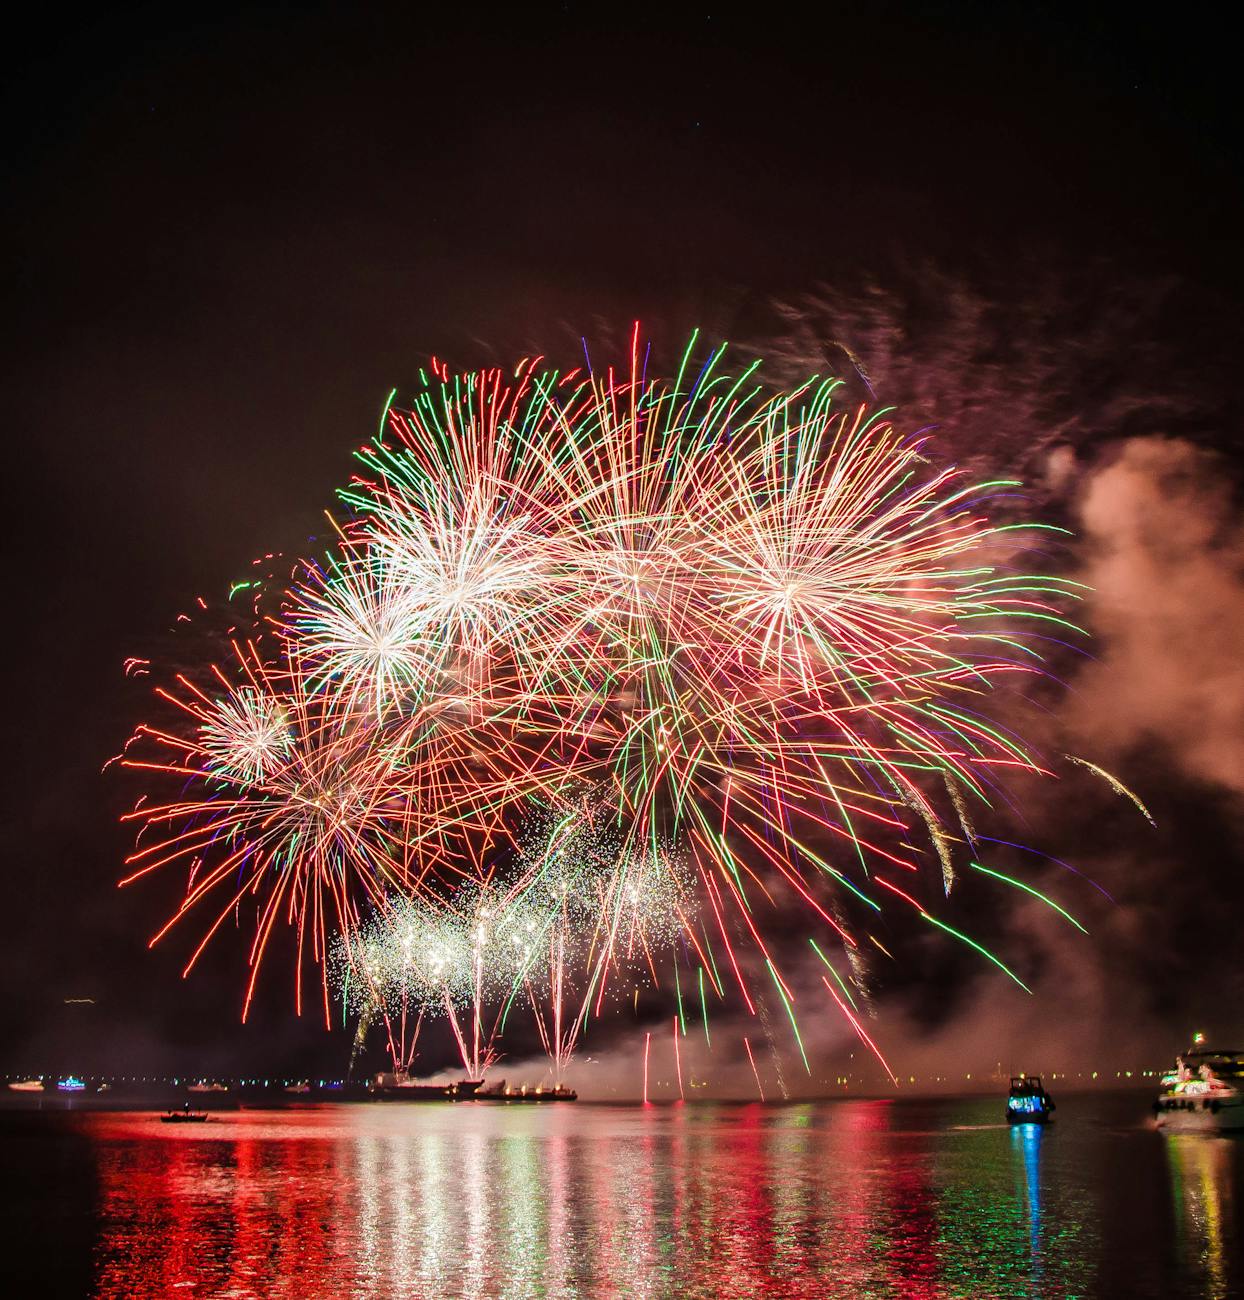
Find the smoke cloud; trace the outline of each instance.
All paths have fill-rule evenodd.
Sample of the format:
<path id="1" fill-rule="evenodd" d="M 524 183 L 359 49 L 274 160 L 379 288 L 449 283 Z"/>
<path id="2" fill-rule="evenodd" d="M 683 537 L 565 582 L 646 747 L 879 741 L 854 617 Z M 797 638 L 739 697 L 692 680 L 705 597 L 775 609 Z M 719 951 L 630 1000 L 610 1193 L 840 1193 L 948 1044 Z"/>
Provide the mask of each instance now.
<path id="1" fill-rule="evenodd" d="M 1085 552 L 1084 579 L 1093 587 L 1089 610 L 1097 640 L 1098 661 L 1080 674 L 1068 721 L 1099 752 L 1116 758 L 1144 745 L 1161 745 L 1190 776 L 1244 793 L 1244 527 L 1240 526 L 1229 474 L 1219 457 L 1179 439 L 1130 439 L 1112 461 L 1089 477 L 1080 502 Z"/>

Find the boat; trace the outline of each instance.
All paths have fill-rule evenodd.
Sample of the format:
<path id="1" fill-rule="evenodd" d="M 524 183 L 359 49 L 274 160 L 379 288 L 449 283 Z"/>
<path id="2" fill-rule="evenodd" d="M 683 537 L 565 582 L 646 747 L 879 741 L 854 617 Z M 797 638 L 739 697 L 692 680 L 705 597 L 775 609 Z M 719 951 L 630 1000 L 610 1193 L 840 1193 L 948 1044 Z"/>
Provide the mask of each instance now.
<path id="1" fill-rule="evenodd" d="M 1028 1123 L 1043 1124 L 1049 1122 L 1056 1107 L 1052 1097 L 1045 1090 L 1040 1076 L 1023 1074 L 1011 1077 L 1006 1114 L 1008 1123 Z"/>
<path id="2" fill-rule="evenodd" d="M 193 1093 L 226 1093 L 230 1091 L 229 1087 L 223 1083 L 202 1081 L 188 1085 L 187 1091 Z"/>
<path id="3" fill-rule="evenodd" d="M 83 1080 L 75 1076 L 70 1075 L 58 1081 L 57 1086 L 58 1091 L 65 1092 L 79 1092 L 84 1091 L 86 1086 Z"/>
<path id="4" fill-rule="evenodd" d="M 1162 1090 L 1153 1103 L 1156 1126 L 1174 1132 L 1224 1132 L 1244 1130 L 1244 1050 L 1207 1049 L 1199 1046 L 1177 1058 L 1174 1069 L 1162 1078 Z"/>
<path id="5" fill-rule="evenodd" d="M 404 1072 L 385 1072 L 377 1075 L 370 1089 L 371 1095 L 380 1100 L 413 1101 L 459 1101 L 473 1099 L 483 1085 L 483 1080 L 462 1079 L 447 1083 L 421 1083 L 412 1079 Z"/>
<path id="6" fill-rule="evenodd" d="M 304 1095 L 311 1093 L 311 1087 L 309 1081 L 303 1081 L 283 1087 L 286 1094 Z"/>
<path id="7" fill-rule="evenodd" d="M 198 1112 L 189 1110 L 189 1103 L 186 1103 L 182 1110 L 171 1110 L 160 1116 L 161 1123 L 205 1123 L 209 1117 L 207 1112 Z"/>
<path id="8" fill-rule="evenodd" d="M 44 1090 L 44 1084 L 42 1079 L 24 1079 L 10 1082 L 7 1087 L 11 1090 L 21 1092 L 40 1092 Z"/>

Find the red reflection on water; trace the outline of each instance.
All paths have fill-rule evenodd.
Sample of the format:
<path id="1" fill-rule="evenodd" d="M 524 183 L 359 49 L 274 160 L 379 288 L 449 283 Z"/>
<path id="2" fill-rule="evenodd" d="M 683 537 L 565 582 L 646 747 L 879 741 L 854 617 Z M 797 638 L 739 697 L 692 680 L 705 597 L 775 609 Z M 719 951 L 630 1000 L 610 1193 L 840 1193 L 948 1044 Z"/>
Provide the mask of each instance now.
<path id="1" fill-rule="evenodd" d="M 144 1132 L 138 1142 L 108 1144 L 103 1153 L 101 1200 L 106 1231 L 100 1250 L 100 1294 L 121 1296 L 197 1294 L 197 1289 L 240 1295 L 254 1294 L 273 1278 L 304 1278 L 315 1291 L 316 1279 L 334 1276 L 335 1205 L 343 1172 L 333 1143 L 321 1140 L 272 1141 L 269 1137 L 232 1135 L 226 1140 L 155 1139 Z"/>
<path id="2" fill-rule="evenodd" d="M 97 1293 L 105 1297 L 234 1296 L 548 1295 L 809 1296 L 991 1294 L 989 1277 L 974 1278 L 971 1242 L 947 1244 L 935 1154 L 948 1151 L 946 1134 L 902 1131 L 886 1102 L 820 1106 L 503 1108 L 483 1105 L 331 1108 L 217 1116 L 199 1132 L 164 1128 L 146 1116 L 95 1116 L 89 1124 L 100 1176 Z M 1018 1243 L 1027 1257 L 1026 1224 L 1017 1216 Z M 1010 1153 L 1001 1139 L 997 1145 L 1004 1173 Z"/>
<path id="3" fill-rule="evenodd" d="M 914 1152 L 909 1138 L 899 1157 L 892 1162 L 889 1175 L 882 1185 L 888 1200 L 890 1221 L 902 1224 L 902 1232 L 893 1238 L 891 1263 L 895 1273 L 902 1283 L 901 1294 L 911 1300 L 929 1300 L 944 1293 L 939 1281 L 941 1272 L 940 1247 L 941 1229 L 935 1188 L 932 1182 L 926 1144 L 920 1144 Z"/>

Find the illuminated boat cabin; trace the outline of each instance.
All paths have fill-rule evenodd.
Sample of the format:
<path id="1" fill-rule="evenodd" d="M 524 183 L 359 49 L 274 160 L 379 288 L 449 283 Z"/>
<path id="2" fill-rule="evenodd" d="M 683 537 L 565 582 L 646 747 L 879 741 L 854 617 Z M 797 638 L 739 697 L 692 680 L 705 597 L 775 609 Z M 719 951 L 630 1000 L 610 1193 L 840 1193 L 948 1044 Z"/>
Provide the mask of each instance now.
<path id="1" fill-rule="evenodd" d="M 1007 1106 L 1007 1118 L 1009 1123 L 1045 1123 L 1049 1121 L 1055 1106 L 1053 1099 L 1045 1090 L 1040 1076 L 1022 1075 L 1011 1077 Z"/>

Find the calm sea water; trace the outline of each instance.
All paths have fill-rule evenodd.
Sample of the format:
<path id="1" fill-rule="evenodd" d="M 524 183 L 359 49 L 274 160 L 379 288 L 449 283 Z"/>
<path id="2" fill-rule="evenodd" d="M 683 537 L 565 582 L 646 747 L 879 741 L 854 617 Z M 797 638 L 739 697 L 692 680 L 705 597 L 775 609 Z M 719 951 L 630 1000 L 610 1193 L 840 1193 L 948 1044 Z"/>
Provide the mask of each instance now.
<path id="1" fill-rule="evenodd" d="M 1144 1095 L 1062 1096 L 1057 1123 L 1047 1130 L 999 1124 L 1000 1100 L 854 1101 L 782 1106 L 334 1106 L 224 1112 L 204 1126 L 163 1126 L 150 1113 L 0 1114 L 5 1206 L 1 1268 L 7 1294 L 139 1297 L 748 1296 L 784 1297 L 1225 1296 L 1244 1294 L 1244 1139 L 1162 1135 L 1147 1126 Z"/>

